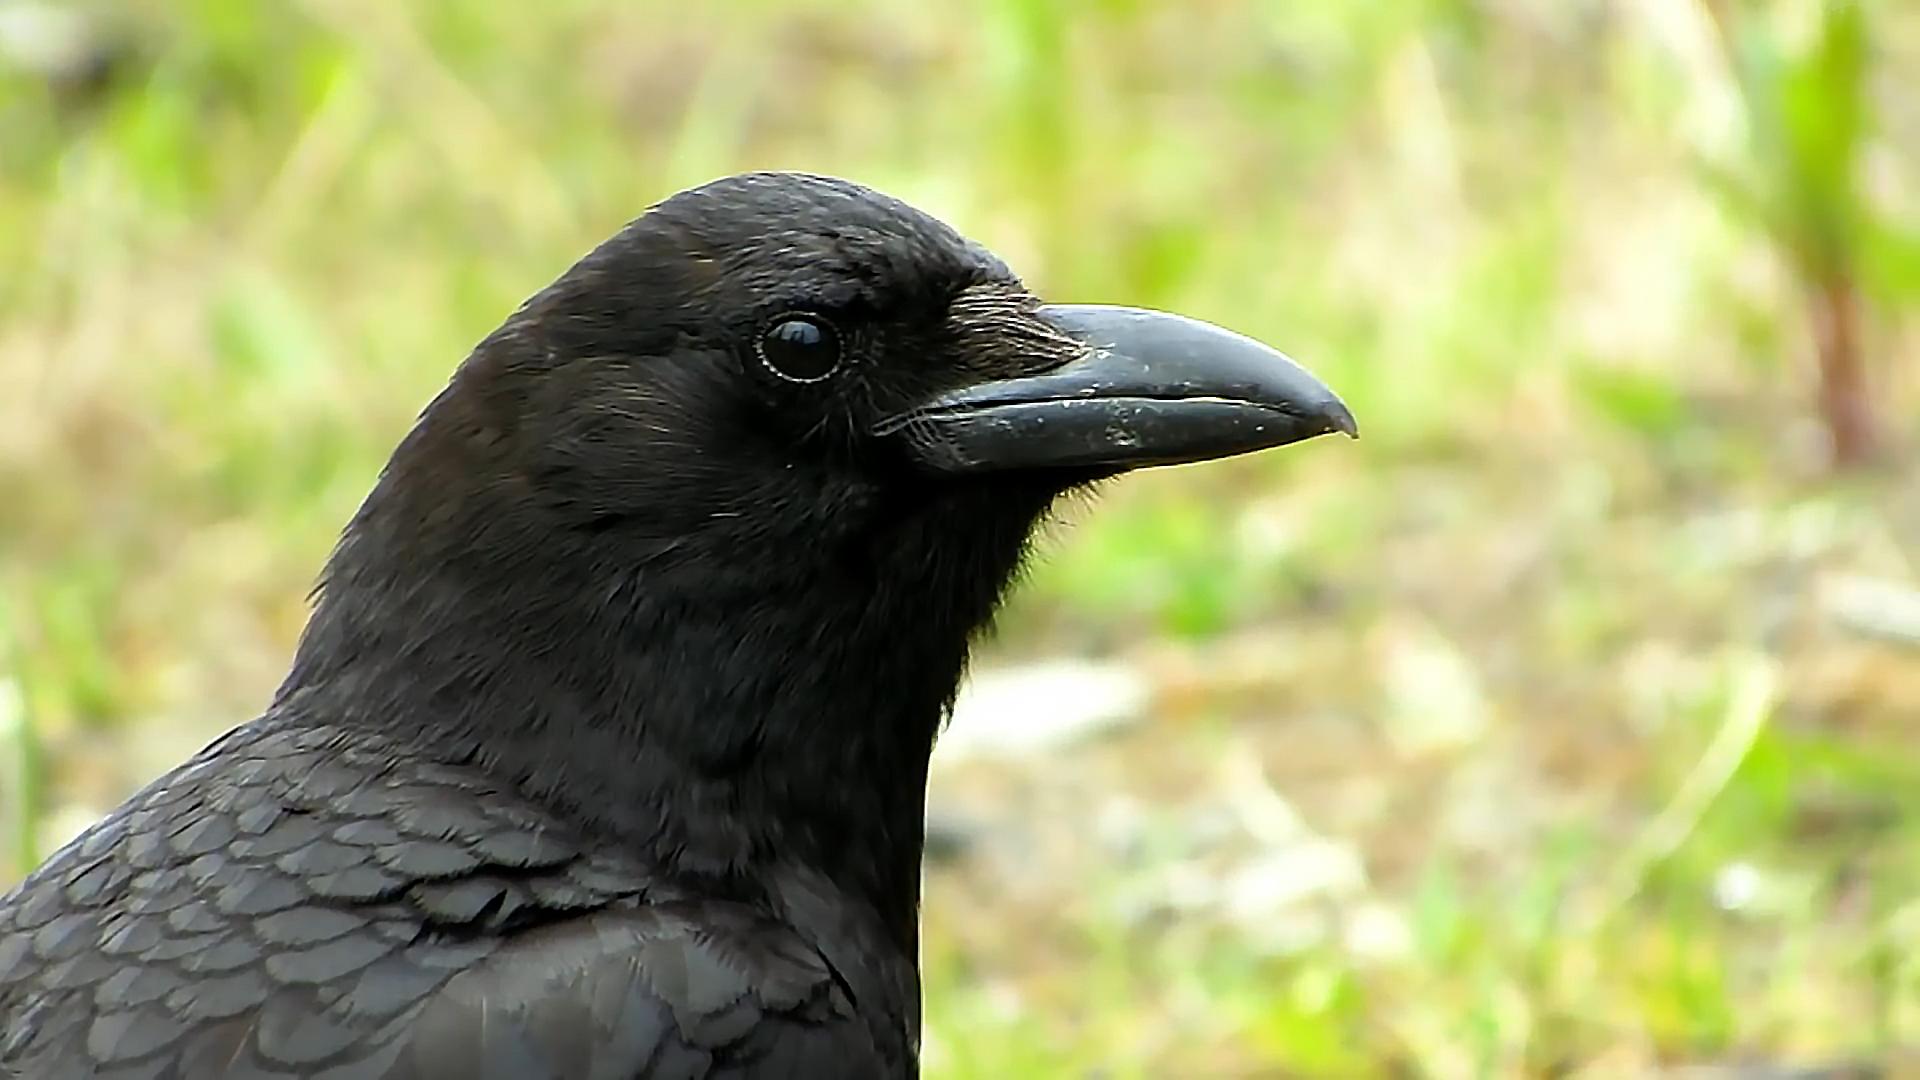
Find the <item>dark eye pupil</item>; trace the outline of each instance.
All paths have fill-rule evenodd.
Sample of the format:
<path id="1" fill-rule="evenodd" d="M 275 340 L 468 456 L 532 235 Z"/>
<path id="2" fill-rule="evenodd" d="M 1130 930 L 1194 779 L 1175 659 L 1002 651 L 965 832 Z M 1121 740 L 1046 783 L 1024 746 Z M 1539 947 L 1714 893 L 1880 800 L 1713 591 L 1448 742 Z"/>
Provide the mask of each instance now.
<path id="1" fill-rule="evenodd" d="M 824 378 L 835 370 L 840 360 L 840 344 L 836 333 L 826 323 L 803 317 L 789 317 L 777 322 L 764 334 L 760 344 L 760 352 L 768 367 L 777 375 L 794 381 L 814 381 Z"/>

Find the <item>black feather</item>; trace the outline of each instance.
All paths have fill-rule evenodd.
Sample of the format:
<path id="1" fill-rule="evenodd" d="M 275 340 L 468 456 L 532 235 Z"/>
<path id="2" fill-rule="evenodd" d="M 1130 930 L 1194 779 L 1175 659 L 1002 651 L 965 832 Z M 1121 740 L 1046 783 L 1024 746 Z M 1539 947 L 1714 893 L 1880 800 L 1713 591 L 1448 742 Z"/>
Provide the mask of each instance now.
<path id="1" fill-rule="evenodd" d="M 925 214 L 841 180 L 766 173 L 720 181 L 666 201 L 582 260 L 479 345 L 398 448 L 331 558 L 290 673 L 268 710 L 146 788 L 0 900 L 0 1076 L 444 1078 L 912 1076 L 919 1037 L 917 912 L 927 758 L 975 635 L 988 621 L 1063 475 L 931 479 L 865 437 L 879 413 L 976 379 L 1019 373 L 1052 338 L 1011 329 L 1008 349 L 986 325 L 1031 307 L 1018 281 L 992 256 Z M 769 379 L 753 350 L 770 317 L 815 311 L 841 331 L 844 377 L 816 388 Z"/>

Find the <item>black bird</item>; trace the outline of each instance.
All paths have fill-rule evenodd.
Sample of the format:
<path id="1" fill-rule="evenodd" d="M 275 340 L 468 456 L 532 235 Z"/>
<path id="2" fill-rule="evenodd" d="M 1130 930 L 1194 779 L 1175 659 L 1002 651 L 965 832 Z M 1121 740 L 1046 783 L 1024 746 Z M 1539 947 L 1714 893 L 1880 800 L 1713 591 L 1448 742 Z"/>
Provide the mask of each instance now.
<path id="1" fill-rule="evenodd" d="M 845 180 L 771 172 L 722 179 L 661 202 L 536 295 L 477 347 L 403 440 L 328 562 L 290 672 L 268 709 L 134 796 L 0 900 L 0 1074 L 28 1078 L 377 1078 L 898 1077 L 915 1075 L 920 1029 L 917 914 L 928 758 L 975 635 L 989 620 L 1047 506 L 1065 491 L 1137 466 L 1204 460 L 1355 428 L 1329 389 L 1268 347 L 1202 322 L 1131 308 L 1043 305 L 995 256 L 921 212 Z"/>

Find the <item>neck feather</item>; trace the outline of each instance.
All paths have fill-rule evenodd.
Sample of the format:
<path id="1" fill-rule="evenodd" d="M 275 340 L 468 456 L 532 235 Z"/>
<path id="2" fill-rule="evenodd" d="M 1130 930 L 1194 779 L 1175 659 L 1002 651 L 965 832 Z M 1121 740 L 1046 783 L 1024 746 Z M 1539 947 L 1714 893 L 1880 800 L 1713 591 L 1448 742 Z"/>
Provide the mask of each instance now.
<path id="1" fill-rule="evenodd" d="M 914 496 L 861 492 L 857 519 L 808 543 L 771 523 L 737 519 L 671 543 L 635 543 L 618 529 L 554 531 L 511 482 L 432 483 L 434 453 L 416 430 L 353 521 L 331 563 L 278 706 L 336 723 L 372 728 L 435 760 L 473 764 L 664 872 L 698 877 L 716 889 L 747 882 L 746 868 L 796 860 L 873 905 L 892 935 L 914 946 L 928 757 L 966 661 L 969 642 L 989 621 L 1053 492 L 1039 484 L 947 489 Z"/>

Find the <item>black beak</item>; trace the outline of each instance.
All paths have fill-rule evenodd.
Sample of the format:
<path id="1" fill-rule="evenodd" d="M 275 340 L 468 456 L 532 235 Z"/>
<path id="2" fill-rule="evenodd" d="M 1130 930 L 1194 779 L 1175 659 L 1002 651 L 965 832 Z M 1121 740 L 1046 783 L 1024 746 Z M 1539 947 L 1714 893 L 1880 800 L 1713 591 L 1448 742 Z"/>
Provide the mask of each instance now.
<path id="1" fill-rule="evenodd" d="M 1038 316 L 1088 348 L 1082 355 L 1045 373 L 972 386 L 940 397 L 881 425 L 881 433 L 899 432 L 923 466 L 949 473 L 1076 467 L 1121 470 L 1212 459 L 1280 446 L 1337 431 L 1358 437 L 1353 414 L 1326 385 L 1283 354 L 1249 338 L 1208 323 L 1158 311 L 1103 305 L 1049 305 L 1038 309 Z"/>

